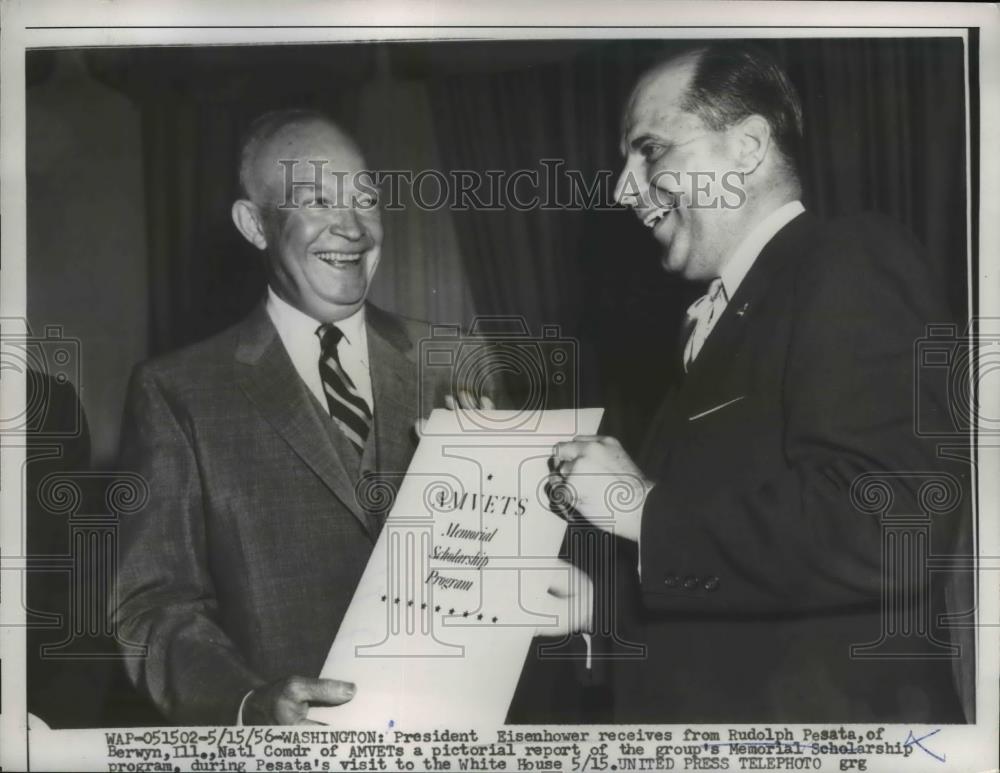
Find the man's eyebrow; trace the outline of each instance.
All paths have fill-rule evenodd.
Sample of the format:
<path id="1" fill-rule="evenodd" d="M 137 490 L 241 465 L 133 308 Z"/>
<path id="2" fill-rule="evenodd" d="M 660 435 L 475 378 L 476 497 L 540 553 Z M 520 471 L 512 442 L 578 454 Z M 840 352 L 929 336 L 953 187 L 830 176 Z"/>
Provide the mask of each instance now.
<path id="1" fill-rule="evenodd" d="M 628 146 L 633 150 L 637 150 L 649 140 L 657 140 L 658 138 L 651 134 L 647 133 L 643 133 L 630 141 Z"/>

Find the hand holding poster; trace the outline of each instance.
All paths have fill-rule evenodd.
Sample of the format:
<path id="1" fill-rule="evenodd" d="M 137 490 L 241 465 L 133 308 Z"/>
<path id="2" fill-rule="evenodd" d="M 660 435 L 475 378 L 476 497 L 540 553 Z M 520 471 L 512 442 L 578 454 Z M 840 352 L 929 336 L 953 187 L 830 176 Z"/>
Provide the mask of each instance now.
<path id="1" fill-rule="evenodd" d="M 533 636 L 565 631 L 571 604 L 547 592 L 570 569 L 556 558 L 566 524 L 548 510 L 547 463 L 553 444 L 577 434 L 596 433 L 602 409 L 541 411 L 528 426 L 523 413 L 499 411 L 467 413 L 438 410 L 433 413 L 320 675 L 355 682 L 358 694 L 343 706 L 313 709 L 309 718 L 338 726 L 411 728 L 465 723 L 473 716 L 486 723 L 502 724 Z"/>

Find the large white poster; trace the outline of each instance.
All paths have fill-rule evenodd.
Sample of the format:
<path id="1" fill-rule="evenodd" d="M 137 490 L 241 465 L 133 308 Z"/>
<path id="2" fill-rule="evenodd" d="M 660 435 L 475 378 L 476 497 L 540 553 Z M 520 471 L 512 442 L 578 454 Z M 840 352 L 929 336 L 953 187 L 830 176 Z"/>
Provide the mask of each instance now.
<path id="1" fill-rule="evenodd" d="M 603 409 L 582 409 L 525 413 L 498 411 L 469 413 L 437 410 L 430 417 L 417 450 L 324 667 L 322 676 L 355 682 L 357 695 L 343 706 L 313 709 L 309 718 L 336 726 L 398 728 L 445 726 L 476 720 L 501 725 L 509 706 L 532 638 L 537 634 L 554 634 L 566 628 L 571 603 L 548 592 L 551 585 L 565 585 L 566 566 L 556 559 L 566 524 L 550 511 L 547 490 L 548 462 L 554 442 L 597 431 Z"/>

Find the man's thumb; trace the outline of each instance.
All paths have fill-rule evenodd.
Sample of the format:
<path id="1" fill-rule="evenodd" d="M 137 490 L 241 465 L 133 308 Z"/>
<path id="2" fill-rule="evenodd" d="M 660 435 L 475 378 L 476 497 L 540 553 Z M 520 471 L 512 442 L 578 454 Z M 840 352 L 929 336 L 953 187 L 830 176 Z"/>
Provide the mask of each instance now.
<path id="1" fill-rule="evenodd" d="M 353 683 L 334 679 L 318 679 L 308 685 L 305 694 L 306 700 L 327 705 L 339 705 L 350 701 L 356 693 L 356 687 Z"/>

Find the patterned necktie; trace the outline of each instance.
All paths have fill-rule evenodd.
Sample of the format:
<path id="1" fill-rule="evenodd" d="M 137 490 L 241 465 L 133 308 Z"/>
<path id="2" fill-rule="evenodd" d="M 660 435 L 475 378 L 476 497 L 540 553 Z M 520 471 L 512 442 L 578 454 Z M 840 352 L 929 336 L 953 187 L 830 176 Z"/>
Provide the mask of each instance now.
<path id="1" fill-rule="evenodd" d="M 691 331 L 684 349 L 684 369 L 686 373 L 700 351 L 709 334 L 728 303 L 728 298 L 721 278 L 716 278 L 710 283 L 707 293 L 695 301 L 688 309 L 686 324 Z"/>
<path id="2" fill-rule="evenodd" d="M 343 335 L 342 331 L 333 324 L 323 324 L 315 331 L 321 342 L 321 353 L 319 361 L 319 369 L 330 415 L 361 455 L 368 437 L 372 420 L 372 414 L 367 403 L 357 390 L 353 382 L 341 366 L 338 351 L 338 345 Z"/>

